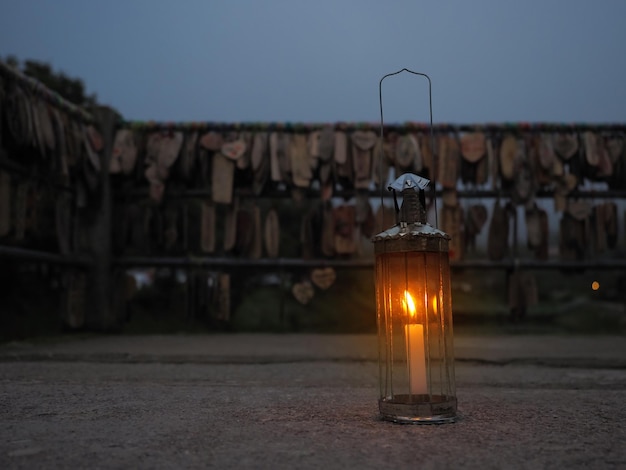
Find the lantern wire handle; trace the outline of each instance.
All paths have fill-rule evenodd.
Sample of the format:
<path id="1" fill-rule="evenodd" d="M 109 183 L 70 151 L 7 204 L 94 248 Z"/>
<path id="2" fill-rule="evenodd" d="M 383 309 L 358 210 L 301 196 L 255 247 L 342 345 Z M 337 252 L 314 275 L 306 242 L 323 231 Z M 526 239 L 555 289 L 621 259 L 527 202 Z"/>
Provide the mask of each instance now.
<path id="1" fill-rule="evenodd" d="M 399 74 L 405 71 L 414 75 L 425 77 L 428 81 L 429 105 L 430 131 L 430 139 L 431 153 L 433 160 L 433 176 L 431 180 L 432 188 L 432 194 L 435 211 L 435 227 L 438 228 L 438 219 L 435 176 L 437 165 L 434 147 L 434 135 L 433 124 L 432 101 L 431 80 L 428 75 L 410 70 L 406 68 L 403 68 L 395 72 L 384 75 L 379 82 L 379 95 L 380 117 L 380 128 L 381 152 L 379 162 L 379 173 L 381 189 L 380 191 L 381 205 L 384 222 L 384 214 L 383 189 L 385 185 L 383 182 L 382 168 L 383 168 L 382 162 L 384 157 L 384 127 L 383 110 L 382 83 L 385 78 Z M 397 209 L 397 200 L 395 204 Z M 394 194 L 394 202 L 395 200 L 395 192 Z"/>

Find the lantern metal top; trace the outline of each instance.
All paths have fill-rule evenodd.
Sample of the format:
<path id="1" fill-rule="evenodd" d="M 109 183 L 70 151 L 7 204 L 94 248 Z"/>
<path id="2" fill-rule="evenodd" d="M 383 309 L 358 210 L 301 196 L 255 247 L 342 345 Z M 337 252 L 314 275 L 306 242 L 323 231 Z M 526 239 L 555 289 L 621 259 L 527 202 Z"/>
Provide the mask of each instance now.
<path id="1" fill-rule="evenodd" d="M 374 242 L 375 254 L 399 252 L 416 251 L 445 252 L 449 252 L 448 243 L 451 236 L 427 223 L 414 222 L 416 223 L 406 224 L 399 223 L 388 229 L 374 236 L 371 240 Z"/>
<path id="2" fill-rule="evenodd" d="M 389 185 L 388 189 L 394 192 L 394 200 L 398 222 L 392 227 L 376 235 L 371 240 L 375 243 L 375 254 L 397 252 L 422 251 L 447 252 L 450 236 L 437 228 L 433 227 L 425 221 L 425 207 L 424 189 L 430 184 L 429 180 L 413 174 L 408 173 L 402 175 Z M 396 191 L 401 191 L 404 198 L 402 208 L 398 208 L 396 196 Z"/>
<path id="3" fill-rule="evenodd" d="M 401 192 L 408 189 L 411 189 L 415 191 L 424 190 L 428 187 L 430 181 L 427 179 L 414 174 L 409 173 L 405 173 L 399 177 L 392 183 L 388 186 L 388 190 L 393 190 Z"/>

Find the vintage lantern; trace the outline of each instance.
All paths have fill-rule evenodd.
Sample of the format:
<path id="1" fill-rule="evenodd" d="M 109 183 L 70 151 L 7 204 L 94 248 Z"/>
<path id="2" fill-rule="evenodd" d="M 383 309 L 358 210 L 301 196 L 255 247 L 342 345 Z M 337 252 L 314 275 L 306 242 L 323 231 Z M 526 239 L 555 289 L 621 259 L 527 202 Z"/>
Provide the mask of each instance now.
<path id="1" fill-rule="evenodd" d="M 425 192 L 430 180 L 411 174 L 404 174 L 388 187 L 393 191 L 397 217 L 396 225 L 374 236 L 377 314 L 379 349 L 380 387 L 379 410 L 383 419 L 401 423 L 442 423 L 455 421 L 457 414 L 455 385 L 450 276 L 448 248 L 449 235 L 426 223 Z M 397 193 L 402 195 L 402 206 L 398 210 Z"/>

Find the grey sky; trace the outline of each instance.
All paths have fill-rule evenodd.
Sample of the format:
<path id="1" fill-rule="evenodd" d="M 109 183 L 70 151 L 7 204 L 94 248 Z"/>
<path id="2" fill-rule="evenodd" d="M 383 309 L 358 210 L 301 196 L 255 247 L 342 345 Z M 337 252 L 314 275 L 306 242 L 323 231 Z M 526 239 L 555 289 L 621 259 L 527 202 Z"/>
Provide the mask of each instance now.
<path id="1" fill-rule="evenodd" d="M 113 105 L 128 119 L 182 121 L 286 121 L 297 122 L 378 121 L 378 80 L 385 74 L 405 67 L 431 75 L 435 122 L 472 123 L 515 121 L 548 122 L 626 122 L 626 1 L 618 0 L 458 0 L 425 2 L 397 0 L 267 0 L 102 1 L 82 0 L 4 0 L 0 17 L 0 54 L 49 61 L 54 68 L 83 79 L 89 92 L 96 92 L 101 102 Z M 427 121 L 427 83 L 406 74 L 384 81 L 385 122 Z"/>

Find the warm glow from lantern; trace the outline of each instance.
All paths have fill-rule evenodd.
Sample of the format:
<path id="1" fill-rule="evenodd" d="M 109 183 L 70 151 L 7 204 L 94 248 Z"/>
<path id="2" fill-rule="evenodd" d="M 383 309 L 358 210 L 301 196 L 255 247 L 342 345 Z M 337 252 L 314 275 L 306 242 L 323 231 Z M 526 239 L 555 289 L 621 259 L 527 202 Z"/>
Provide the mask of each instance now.
<path id="1" fill-rule="evenodd" d="M 405 311 L 407 311 L 410 317 L 414 318 L 416 314 L 416 309 L 414 301 L 410 293 L 406 290 L 404 292 L 404 297 L 402 301 L 403 305 Z"/>
<path id="2" fill-rule="evenodd" d="M 405 326 L 405 334 L 407 358 L 407 363 L 409 378 L 409 386 L 410 394 L 427 394 L 427 381 L 424 334 L 424 324 L 409 322 Z M 409 292 L 405 289 L 402 301 L 405 312 L 407 312 L 410 319 L 415 319 L 416 315 L 416 309 L 414 300 Z"/>
<path id="3" fill-rule="evenodd" d="M 597 291 L 600 287 L 600 285 L 598 281 L 593 281 L 591 286 L 592 288 L 592 290 Z"/>

